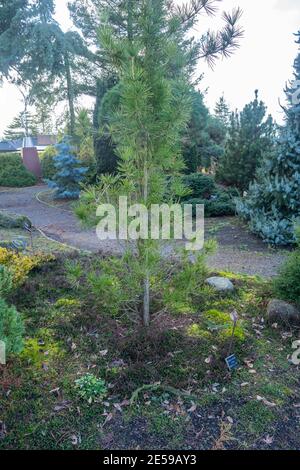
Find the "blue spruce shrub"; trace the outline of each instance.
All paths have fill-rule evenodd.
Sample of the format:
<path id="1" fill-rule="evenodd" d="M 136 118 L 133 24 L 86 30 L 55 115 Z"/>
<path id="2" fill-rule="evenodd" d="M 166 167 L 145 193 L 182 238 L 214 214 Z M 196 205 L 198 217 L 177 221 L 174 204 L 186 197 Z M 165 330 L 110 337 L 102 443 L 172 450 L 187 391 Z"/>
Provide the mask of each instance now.
<path id="1" fill-rule="evenodd" d="M 57 144 L 56 147 L 57 154 L 54 158 L 54 165 L 56 169 L 56 172 L 52 180 L 46 180 L 50 188 L 55 190 L 55 199 L 78 199 L 80 192 L 80 184 L 83 180 L 88 168 L 82 167 L 80 162 L 75 156 L 70 137 L 66 136 L 61 143 Z"/>
<path id="2" fill-rule="evenodd" d="M 262 166 L 257 175 L 256 181 L 252 184 L 246 197 L 237 202 L 237 211 L 244 219 L 249 221 L 250 227 L 254 232 L 262 237 L 264 241 L 273 245 L 287 245 L 296 243 L 295 225 L 299 224 L 300 218 L 300 103 L 295 103 L 294 98 L 295 90 L 292 86 L 285 89 L 289 105 L 286 111 L 286 122 L 285 127 L 281 129 L 275 150 L 266 154 Z M 295 80 L 300 80 L 300 52 L 294 63 L 295 75 Z M 297 43 L 300 47 L 300 30 L 297 35 Z"/>
<path id="3" fill-rule="evenodd" d="M 277 149 L 266 157 L 263 165 L 257 176 L 257 180 L 250 186 L 249 191 L 246 197 L 237 201 L 237 212 L 243 219 L 249 222 L 250 229 L 267 243 L 278 246 L 293 245 L 296 241 L 294 226 L 299 223 L 300 217 L 300 145 L 297 147 L 291 144 L 291 136 L 288 130 L 279 138 Z"/>

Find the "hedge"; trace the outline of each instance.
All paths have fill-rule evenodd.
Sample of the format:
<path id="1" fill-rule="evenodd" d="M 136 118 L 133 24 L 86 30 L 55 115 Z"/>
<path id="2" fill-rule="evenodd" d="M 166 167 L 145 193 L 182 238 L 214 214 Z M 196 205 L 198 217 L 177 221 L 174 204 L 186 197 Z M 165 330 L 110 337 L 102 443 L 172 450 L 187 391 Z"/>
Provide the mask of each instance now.
<path id="1" fill-rule="evenodd" d="M 36 185 L 37 179 L 32 173 L 27 170 L 23 164 L 21 156 L 17 153 L 0 153 L 0 186 L 11 187 L 24 187 Z"/>

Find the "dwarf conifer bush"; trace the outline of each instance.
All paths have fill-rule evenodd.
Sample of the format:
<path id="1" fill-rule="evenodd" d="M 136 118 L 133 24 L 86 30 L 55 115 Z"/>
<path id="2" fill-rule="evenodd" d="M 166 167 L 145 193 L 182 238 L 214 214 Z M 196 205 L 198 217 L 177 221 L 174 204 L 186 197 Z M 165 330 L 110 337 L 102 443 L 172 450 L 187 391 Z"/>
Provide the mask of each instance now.
<path id="1" fill-rule="evenodd" d="M 295 303 L 300 306 L 300 248 L 293 253 L 289 257 L 287 261 L 283 266 L 278 277 L 274 281 L 274 291 L 277 297 L 281 298 L 281 299 Z"/>
<path id="2" fill-rule="evenodd" d="M 0 227 L 11 229 L 9 228 L 24 228 L 26 224 L 30 227 L 32 226 L 31 222 L 27 217 L 9 213 L 5 211 L 1 212 L 0 210 Z"/>
<path id="3" fill-rule="evenodd" d="M 201 173 L 195 173 L 183 177 L 183 182 L 190 193 L 181 200 L 185 203 L 193 205 L 194 216 L 196 213 L 196 204 L 201 205 L 202 203 L 205 207 L 205 216 L 209 217 L 230 216 L 235 214 L 235 206 L 236 208 L 235 198 L 240 194 L 234 188 L 224 189 L 218 186 L 212 176 L 205 175 Z"/>
<path id="4" fill-rule="evenodd" d="M 24 327 L 21 315 L 19 314 L 14 306 L 9 306 L 6 301 L 0 298 L 0 340 L 5 343 L 6 351 L 7 356 L 11 354 L 17 354 L 21 352 L 23 348 L 23 339 Z"/>
<path id="5" fill-rule="evenodd" d="M 27 276 L 31 271 L 39 266 L 45 262 L 54 260 L 54 255 L 48 255 L 38 254 L 31 256 L 25 254 L 19 253 L 0 247 L 0 265 L 4 266 L 10 270 L 13 276 L 13 282 L 16 286 L 20 285 L 25 281 Z"/>
<path id="6" fill-rule="evenodd" d="M 0 297 L 4 298 L 9 294 L 12 289 L 13 285 L 13 276 L 11 272 L 4 266 L 0 265 Z"/>
<path id="7" fill-rule="evenodd" d="M 191 192 L 192 196 L 196 198 L 208 198 L 214 193 L 216 189 L 216 185 L 213 177 L 205 175 L 201 173 L 194 173 L 183 177 L 183 182 Z"/>

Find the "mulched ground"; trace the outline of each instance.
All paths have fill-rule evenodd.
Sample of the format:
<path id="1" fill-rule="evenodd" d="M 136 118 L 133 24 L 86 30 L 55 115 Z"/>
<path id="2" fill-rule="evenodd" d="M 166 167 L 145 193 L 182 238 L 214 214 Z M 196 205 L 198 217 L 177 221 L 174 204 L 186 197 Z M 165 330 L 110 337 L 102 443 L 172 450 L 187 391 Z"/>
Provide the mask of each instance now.
<path id="1" fill-rule="evenodd" d="M 100 445 L 104 450 L 145 449 L 151 450 L 156 449 L 205 450 L 235 450 L 239 449 L 258 450 L 300 450 L 300 440 L 299 436 L 300 426 L 300 413 L 299 404 L 292 402 L 285 408 L 277 422 L 270 424 L 269 428 L 258 438 L 254 437 L 251 439 L 231 417 L 233 409 L 244 404 L 234 398 L 209 406 L 203 407 L 191 412 L 180 402 L 171 402 L 168 406 L 169 410 L 173 408 L 173 418 L 178 420 L 178 437 L 175 423 L 173 433 L 166 435 L 155 433 L 145 416 L 136 416 L 128 420 L 118 413 L 103 429 L 103 436 L 100 440 Z M 170 443 L 174 439 L 173 447 Z"/>

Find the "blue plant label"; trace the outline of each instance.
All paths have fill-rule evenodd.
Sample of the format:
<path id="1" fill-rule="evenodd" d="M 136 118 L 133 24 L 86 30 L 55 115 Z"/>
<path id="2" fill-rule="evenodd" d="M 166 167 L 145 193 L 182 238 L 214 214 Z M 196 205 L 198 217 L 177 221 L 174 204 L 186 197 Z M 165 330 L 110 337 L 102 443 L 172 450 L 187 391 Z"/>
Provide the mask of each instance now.
<path id="1" fill-rule="evenodd" d="M 21 250 L 19 251 L 24 250 L 27 248 L 27 243 L 26 239 L 18 238 L 17 240 L 13 240 L 11 244 L 12 249 Z"/>
<path id="2" fill-rule="evenodd" d="M 24 224 L 24 229 L 29 232 L 32 232 L 32 227 L 27 223 Z"/>
<path id="3" fill-rule="evenodd" d="M 236 356 L 233 354 L 225 359 L 227 366 L 230 371 L 236 369 L 238 366 L 238 362 Z"/>

